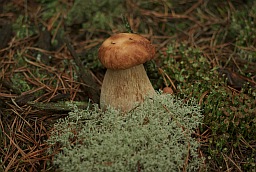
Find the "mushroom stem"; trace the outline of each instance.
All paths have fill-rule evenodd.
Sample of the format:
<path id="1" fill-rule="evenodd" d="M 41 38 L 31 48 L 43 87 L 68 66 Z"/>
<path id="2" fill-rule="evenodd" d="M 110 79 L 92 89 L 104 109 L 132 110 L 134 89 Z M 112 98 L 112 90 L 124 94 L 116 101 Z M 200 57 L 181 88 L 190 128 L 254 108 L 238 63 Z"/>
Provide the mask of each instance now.
<path id="1" fill-rule="evenodd" d="M 143 102 L 145 97 L 149 96 L 150 97 L 156 93 L 153 87 L 150 82 L 145 70 L 143 64 L 136 66 L 123 70 L 117 70 L 107 69 L 103 82 L 101 90 L 100 105 L 102 109 L 106 109 L 106 107 L 110 106 L 116 108 L 114 109 L 119 109 L 124 112 L 127 112 L 134 108 L 139 103 Z"/>

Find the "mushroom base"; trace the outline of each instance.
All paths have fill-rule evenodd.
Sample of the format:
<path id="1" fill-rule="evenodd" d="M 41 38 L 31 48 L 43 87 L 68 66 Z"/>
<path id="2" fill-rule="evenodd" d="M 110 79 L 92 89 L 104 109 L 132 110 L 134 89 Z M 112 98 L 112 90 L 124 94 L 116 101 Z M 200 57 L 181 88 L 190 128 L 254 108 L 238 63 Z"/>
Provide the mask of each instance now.
<path id="1" fill-rule="evenodd" d="M 143 65 L 142 64 L 128 69 L 122 70 L 115 70 L 107 69 L 103 82 L 101 90 L 100 102 L 100 106 L 102 109 L 106 109 L 106 107 L 110 106 L 116 109 L 119 109 L 124 112 L 127 112 L 134 108 L 134 107 L 145 100 L 143 99 L 147 96 L 151 97 L 156 93 L 147 75 Z"/>

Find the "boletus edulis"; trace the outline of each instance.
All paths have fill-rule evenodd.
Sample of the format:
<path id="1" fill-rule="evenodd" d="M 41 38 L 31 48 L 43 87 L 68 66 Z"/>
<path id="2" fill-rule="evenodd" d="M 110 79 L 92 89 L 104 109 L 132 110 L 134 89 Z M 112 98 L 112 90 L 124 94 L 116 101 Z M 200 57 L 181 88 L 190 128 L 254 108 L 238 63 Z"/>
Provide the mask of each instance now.
<path id="1" fill-rule="evenodd" d="M 134 108 L 135 106 L 144 101 L 145 97 L 152 96 L 156 93 L 148 77 L 144 68 L 143 63 L 150 60 L 154 57 L 155 53 L 155 48 L 150 41 L 143 37 L 137 34 L 127 33 L 120 33 L 112 36 L 104 41 L 99 49 L 98 56 L 100 61 L 107 69 L 106 73 L 104 77 L 101 89 L 100 102 L 100 107 L 105 110 L 108 105 L 116 109 L 119 109 L 124 112 L 127 112 Z"/>

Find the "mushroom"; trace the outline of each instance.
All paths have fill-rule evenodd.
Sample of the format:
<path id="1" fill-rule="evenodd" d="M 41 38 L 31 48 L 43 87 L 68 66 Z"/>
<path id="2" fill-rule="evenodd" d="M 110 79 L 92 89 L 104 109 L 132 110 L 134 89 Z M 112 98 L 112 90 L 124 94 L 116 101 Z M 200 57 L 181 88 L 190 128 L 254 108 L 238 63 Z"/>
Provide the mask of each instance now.
<path id="1" fill-rule="evenodd" d="M 100 106 L 102 109 L 106 109 L 106 107 L 110 106 L 116 109 L 119 109 L 124 112 L 128 112 L 135 107 L 140 103 L 144 101 L 145 97 L 150 96 L 152 97 L 156 93 L 148 77 L 144 68 L 143 63 L 150 60 L 154 58 L 155 52 L 155 47 L 151 44 L 149 40 L 137 34 L 125 33 L 116 34 L 105 40 L 99 49 L 98 56 L 100 61 L 107 69 L 106 73 L 104 77 L 101 89 L 100 102 Z"/>

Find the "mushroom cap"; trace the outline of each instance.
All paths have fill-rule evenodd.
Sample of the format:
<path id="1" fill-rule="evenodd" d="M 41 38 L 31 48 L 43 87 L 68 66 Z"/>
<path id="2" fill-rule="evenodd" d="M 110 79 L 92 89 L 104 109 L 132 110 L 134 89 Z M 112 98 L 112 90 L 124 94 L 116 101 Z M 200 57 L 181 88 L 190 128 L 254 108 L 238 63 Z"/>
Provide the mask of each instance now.
<path id="1" fill-rule="evenodd" d="M 145 63 L 145 62 L 150 60 L 154 58 L 155 52 L 155 48 L 150 42 L 150 41 L 143 37 L 137 34 L 127 33 L 120 33 L 112 36 L 105 40 L 99 49 L 98 54 L 99 59 L 104 66 L 109 69 L 113 69 L 115 70 L 122 69 L 126 69 Z"/>

